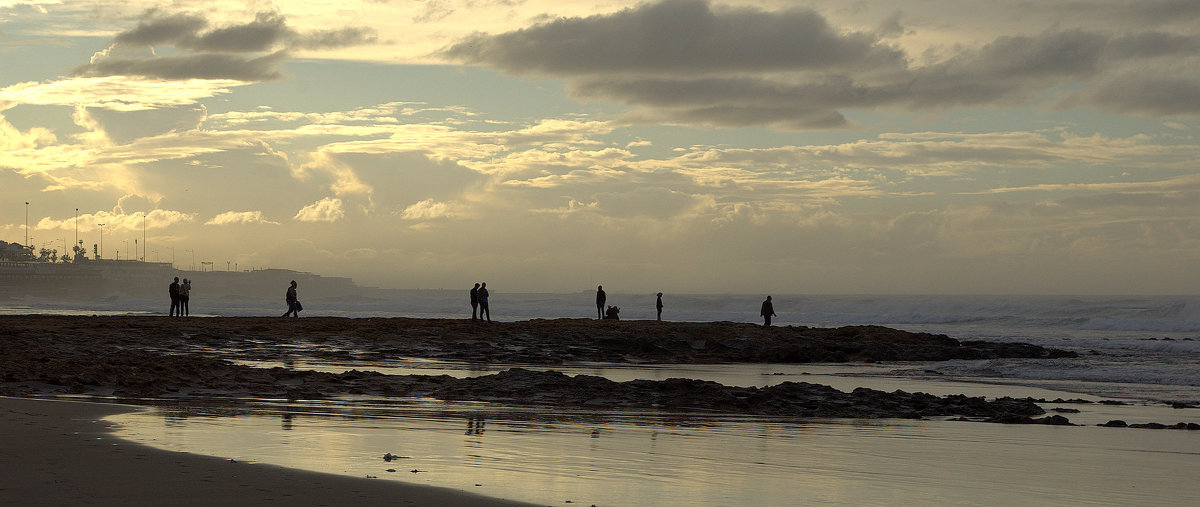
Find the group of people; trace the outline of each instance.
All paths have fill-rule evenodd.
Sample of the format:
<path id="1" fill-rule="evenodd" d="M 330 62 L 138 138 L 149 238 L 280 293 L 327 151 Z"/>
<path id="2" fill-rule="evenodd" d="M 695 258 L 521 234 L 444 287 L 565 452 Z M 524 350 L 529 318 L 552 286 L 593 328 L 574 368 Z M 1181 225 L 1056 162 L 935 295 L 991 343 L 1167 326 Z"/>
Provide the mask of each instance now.
<path id="1" fill-rule="evenodd" d="M 191 282 L 186 278 L 180 283 L 179 277 L 175 277 L 173 282 L 169 285 L 169 294 L 171 298 L 171 308 L 168 316 L 189 316 L 188 304 L 190 298 Z M 471 320 L 485 320 L 490 323 L 489 293 L 485 281 L 474 285 L 470 292 L 470 303 L 472 310 Z M 596 300 L 598 319 L 606 319 L 619 320 L 620 308 L 615 306 L 606 307 L 607 297 L 602 285 L 597 287 Z M 285 301 L 289 308 L 281 317 L 298 317 L 303 308 L 298 299 L 297 291 L 298 283 L 293 279 L 285 294 Z M 776 315 L 773 309 L 772 296 L 767 296 L 760 309 L 760 314 L 764 319 L 764 327 L 771 327 L 771 318 Z M 664 306 L 662 299 L 663 293 L 659 292 L 656 296 L 656 320 L 661 321 Z"/>
<path id="2" fill-rule="evenodd" d="M 169 316 L 179 316 L 177 317 L 189 316 L 189 307 L 191 284 L 190 280 L 185 278 L 180 284 L 180 277 L 175 277 L 173 282 L 169 286 L 169 293 L 171 301 Z"/>
<path id="3" fill-rule="evenodd" d="M 608 319 L 619 320 L 619 314 L 620 308 L 615 306 L 606 306 L 607 297 L 602 285 L 597 287 L 596 300 L 595 299 L 598 313 L 598 319 Z M 764 327 L 771 327 L 771 318 L 776 315 L 773 309 L 772 296 L 767 296 L 760 309 L 760 314 L 764 319 Z M 662 299 L 663 293 L 659 292 L 656 295 L 656 321 L 662 321 L 662 313 L 664 306 Z"/>
<path id="4" fill-rule="evenodd" d="M 486 282 L 481 283 L 475 283 L 474 287 L 470 290 L 470 302 L 472 309 L 472 320 L 485 320 L 490 323 L 489 293 L 486 287 Z M 478 310 L 478 318 L 476 313 Z"/>

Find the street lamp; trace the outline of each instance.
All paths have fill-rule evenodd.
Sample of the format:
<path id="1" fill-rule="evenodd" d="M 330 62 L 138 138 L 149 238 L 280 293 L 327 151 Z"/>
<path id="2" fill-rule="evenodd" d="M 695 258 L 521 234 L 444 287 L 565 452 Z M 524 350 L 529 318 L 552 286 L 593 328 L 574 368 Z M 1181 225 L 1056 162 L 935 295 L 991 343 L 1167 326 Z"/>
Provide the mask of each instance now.
<path id="1" fill-rule="evenodd" d="M 187 252 L 191 253 L 191 260 L 192 258 L 191 266 L 191 270 L 194 271 L 196 267 L 195 262 L 194 250 L 190 249 L 186 249 L 185 252 Z"/>
<path id="2" fill-rule="evenodd" d="M 104 223 L 99 223 L 100 231 L 100 250 L 96 260 L 99 260 L 103 258 L 104 249 L 103 244 L 103 231 Z"/>
<path id="3" fill-rule="evenodd" d="M 28 213 L 28 208 L 30 203 L 27 200 L 25 203 L 25 245 L 32 247 L 29 240 Z"/>
<path id="4" fill-rule="evenodd" d="M 78 233 L 78 215 L 79 209 L 75 207 L 75 244 L 79 244 Z"/>

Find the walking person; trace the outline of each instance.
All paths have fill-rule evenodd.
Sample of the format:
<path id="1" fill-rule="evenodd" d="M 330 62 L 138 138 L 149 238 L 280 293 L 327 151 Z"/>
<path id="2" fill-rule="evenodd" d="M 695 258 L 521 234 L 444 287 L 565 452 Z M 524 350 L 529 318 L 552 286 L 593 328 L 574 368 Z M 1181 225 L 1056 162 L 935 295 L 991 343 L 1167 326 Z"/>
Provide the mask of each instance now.
<path id="1" fill-rule="evenodd" d="M 297 297 L 297 282 L 293 280 L 286 292 L 285 299 L 288 305 L 288 311 L 283 314 L 282 317 L 287 317 L 290 315 L 294 317 L 298 317 L 298 313 L 302 308 Z"/>
<path id="2" fill-rule="evenodd" d="M 185 278 L 180 286 L 179 290 L 180 310 L 180 314 L 184 316 L 190 316 L 189 307 L 191 285 L 190 280 Z"/>
<path id="3" fill-rule="evenodd" d="M 486 287 L 486 282 L 483 282 L 478 292 L 479 316 L 480 319 L 484 319 L 486 314 L 486 321 L 490 323 L 489 293 Z"/>
<path id="4" fill-rule="evenodd" d="M 175 277 L 173 282 L 169 286 L 169 294 L 171 301 L 171 305 L 169 313 L 169 316 L 176 316 L 176 314 L 180 309 L 180 288 L 179 277 Z"/>
<path id="5" fill-rule="evenodd" d="M 657 315 L 657 321 L 662 321 L 661 314 L 662 316 L 663 304 L 662 299 L 663 293 L 659 292 L 657 295 L 656 307 Z"/>
<path id="6" fill-rule="evenodd" d="M 598 311 L 598 319 L 604 319 L 604 309 L 606 301 L 606 294 L 601 285 L 597 289 L 596 300 L 596 304 Z"/>
<path id="7" fill-rule="evenodd" d="M 763 326 L 766 327 L 771 327 L 771 317 L 776 316 L 773 307 L 771 296 L 767 296 L 761 307 L 760 314 L 765 319 Z"/>
<path id="8" fill-rule="evenodd" d="M 470 303 L 472 310 L 472 320 L 477 320 L 476 314 L 479 303 L 479 295 L 480 283 L 475 283 L 474 287 L 470 291 Z"/>

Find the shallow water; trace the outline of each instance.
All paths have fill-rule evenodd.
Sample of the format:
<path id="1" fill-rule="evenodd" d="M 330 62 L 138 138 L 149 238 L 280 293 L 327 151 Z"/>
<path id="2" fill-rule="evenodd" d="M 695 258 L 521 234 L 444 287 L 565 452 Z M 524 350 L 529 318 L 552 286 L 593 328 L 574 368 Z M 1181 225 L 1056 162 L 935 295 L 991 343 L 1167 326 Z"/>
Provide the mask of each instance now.
<path id="1" fill-rule="evenodd" d="M 1200 436 L 1197 432 L 1122 428 L 1021 426 L 945 421 L 877 420 L 786 420 L 764 417 L 682 415 L 648 411 L 621 412 L 515 408 L 478 403 L 350 399 L 330 402 L 297 404 L 245 400 L 236 407 L 174 405 L 113 417 L 121 427 L 119 436 L 163 448 L 318 471 L 434 485 L 543 504 L 650 505 L 945 504 L 968 505 L 1189 505 L 1200 493 Z M 1195 417 L 1196 409 L 1174 410 L 1164 407 L 1083 405 L 1083 421 L 1148 418 L 1166 422 Z M 384 462 L 385 452 L 403 457 Z"/>

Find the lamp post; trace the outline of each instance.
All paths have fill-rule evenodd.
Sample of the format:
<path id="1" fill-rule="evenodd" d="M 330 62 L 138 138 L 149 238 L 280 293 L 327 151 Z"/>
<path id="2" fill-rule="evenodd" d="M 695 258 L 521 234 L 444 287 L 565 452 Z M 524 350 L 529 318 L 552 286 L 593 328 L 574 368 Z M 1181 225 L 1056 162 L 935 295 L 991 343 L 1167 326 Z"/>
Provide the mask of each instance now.
<path id="1" fill-rule="evenodd" d="M 191 253 L 191 260 L 192 258 L 191 267 L 191 271 L 195 271 L 196 267 L 195 262 L 194 250 L 190 249 L 186 249 L 185 252 L 187 252 Z"/>
<path id="2" fill-rule="evenodd" d="M 103 258 L 104 251 L 103 242 L 103 231 L 104 223 L 99 223 L 100 231 L 100 250 L 97 256 L 97 261 Z"/>
<path id="3" fill-rule="evenodd" d="M 79 209 L 75 207 L 75 243 L 73 244 L 79 244 L 78 235 L 78 215 Z"/>
<path id="4" fill-rule="evenodd" d="M 25 203 L 25 244 L 31 248 L 32 248 L 29 239 L 28 214 L 28 208 L 30 203 L 27 200 Z"/>

